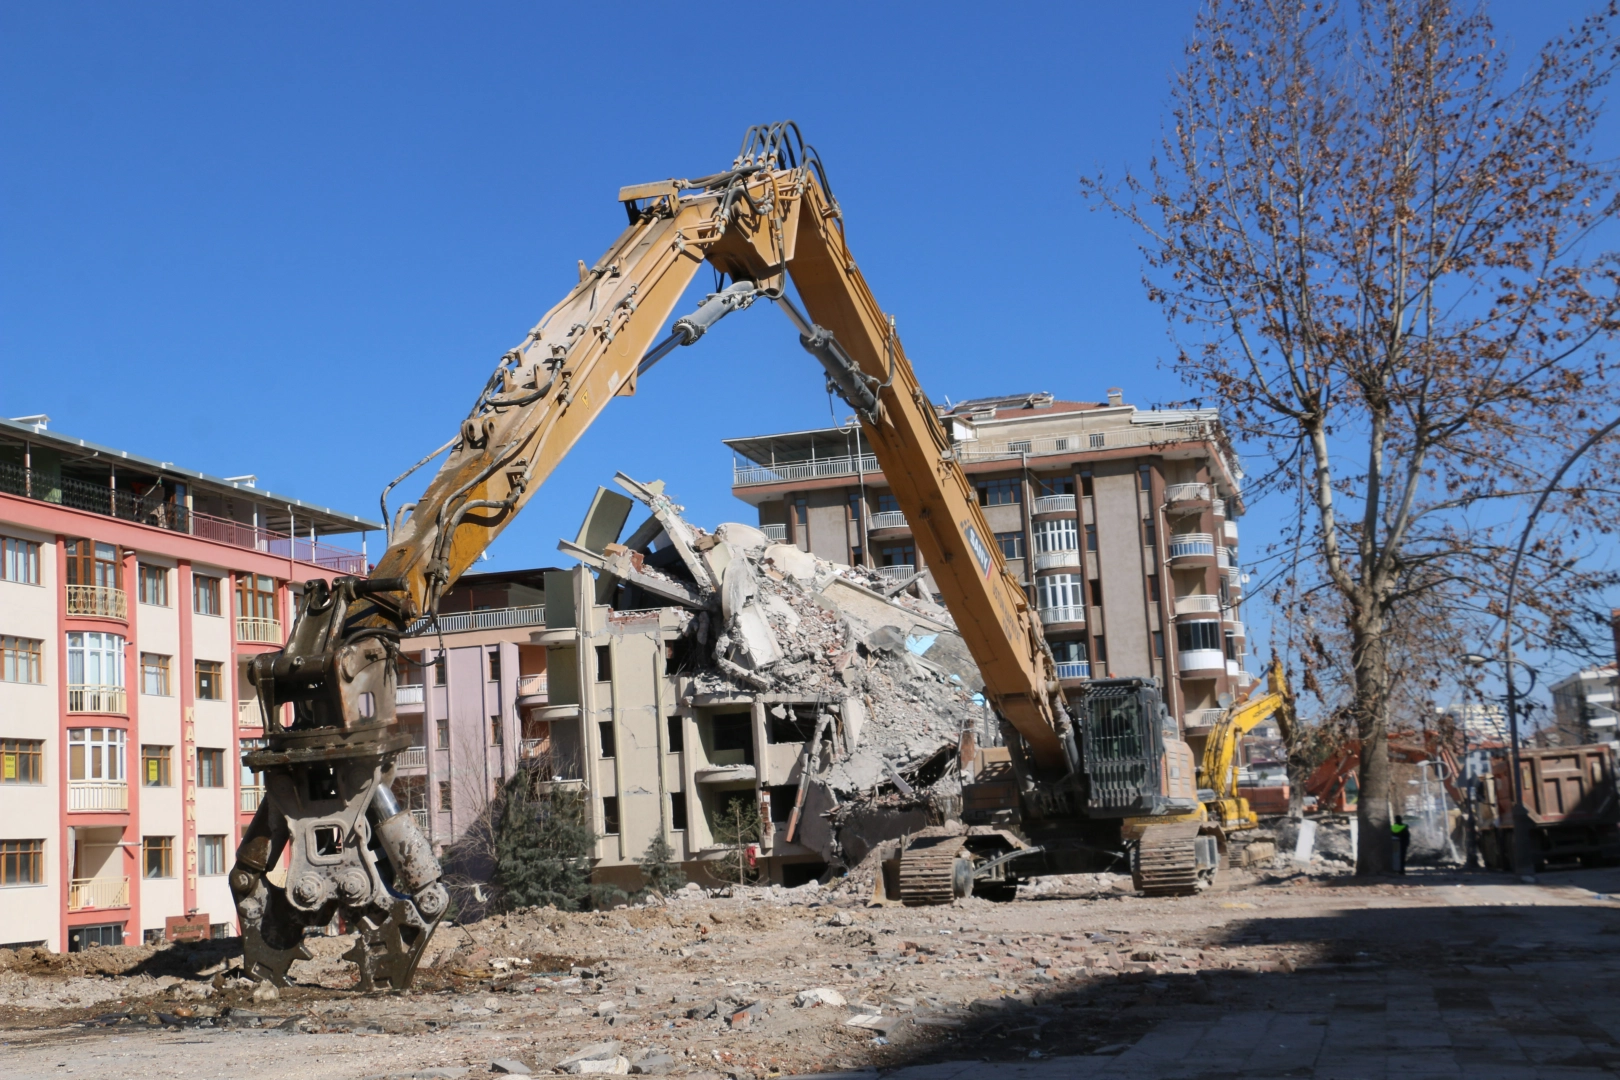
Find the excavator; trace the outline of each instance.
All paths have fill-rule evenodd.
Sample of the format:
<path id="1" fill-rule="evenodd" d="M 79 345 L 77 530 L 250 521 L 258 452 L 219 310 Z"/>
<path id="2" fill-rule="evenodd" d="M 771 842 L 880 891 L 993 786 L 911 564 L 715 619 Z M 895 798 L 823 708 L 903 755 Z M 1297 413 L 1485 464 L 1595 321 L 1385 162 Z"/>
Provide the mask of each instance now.
<path id="1" fill-rule="evenodd" d="M 1077 719 L 1069 710 L 1039 620 L 1003 561 L 954 448 L 913 371 L 891 317 L 878 305 L 849 247 L 844 219 L 820 157 L 792 121 L 751 127 L 730 166 L 711 175 L 633 185 L 618 192 L 628 225 L 599 260 L 578 266 L 578 283 L 499 361 L 454 433 L 390 484 L 381 497 L 388 545 L 371 575 L 308 583 L 284 650 L 255 657 L 249 670 L 266 723 L 266 745 L 244 761 L 265 776 L 266 796 L 240 843 L 229 879 L 242 927 L 245 972 L 284 986 L 291 962 L 306 957 L 304 931 L 341 918 L 358 936 L 350 953 L 360 988 L 407 986 L 449 899 L 430 846 L 391 792 L 395 758 L 410 739 L 395 727 L 394 697 L 401 633 L 419 619 L 432 619 L 444 594 L 513 519 L 613 398 L 636 394 L 641 378 L 678 347 L 696 344 L 721 318 L 763 302 L 782 311 L 834 391 L 851 407 L 978 666 L 1004 734 L 1017 831 L 982 826 L 960 841 L 917 844 L 901 858 L 913 903 L 962 896 L 976 880 L 1003 887 L 1016 866 L 1034 859 L 1058 868 L 1110 866 L 1129 853 L 1139 884 L 1158 892 L 1190 892 L 1215 872 L 1219 829 L 1200 801 L 1193 753 L 1151 679 L 1096 680 Z M 705 263 L 717 277 L 715 290 L 659 337 L 684 292 Z M 417 499 L 389 512 L 388 495 L 409 476 L 443 457 Z"/>

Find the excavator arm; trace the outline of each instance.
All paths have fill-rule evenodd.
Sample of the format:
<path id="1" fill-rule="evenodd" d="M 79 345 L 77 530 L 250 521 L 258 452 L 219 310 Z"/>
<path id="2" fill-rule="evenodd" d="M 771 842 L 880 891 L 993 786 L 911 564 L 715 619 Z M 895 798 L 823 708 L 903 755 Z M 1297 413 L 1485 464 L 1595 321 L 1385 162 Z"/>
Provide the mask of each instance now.
<path id="1" fill-rule="evenodd" d="M 383 492 L 389 543 L 371 578 L 310 583 L 284 651 L 257 657 L 250 671 L 264 709 L 269 744 L 246 761 L 266 773 L 269 796 L 245 834 L 230 881 L 243 925 L 245 968 L 279 982 L 302 949 L 302 930 L 341 915 L 362 937 L 351 956 L 361 969 L 361 985 L 406 986 L 447 900 L 428 844 L 392 797 L 393 758 L 405 743 L 393 726 L 398 638 L 415 620 L 433 618 L 443 595 L 527 503 L 612 397 L 634 394 L 641 376 L 677 346 L 694 344 L 719 318 L 763 300 L 781 308 L 840 396 L 851 405 L 983 677 L 987 699 L 1018 733 L 1027 755 L 1026 792 L 1061 792 L 1077 774 L 1080 758 L 1047 646 L 1022 590 L 1006 570 L 976 497 L 894 330 L 857 267 L 819 159 L 791 123 L 751 128 L 730 168 L 711 176 L 638 185 L 620 190 L 629 225 L 561 301 L 504 355 L 454 433 Z M 655 343 L 680 297 L 705 262 L 728 282 Z M 417 501 L 389 510 L 388 492 L 443 455 Z M 279 706 L 291 703 L 294 722 L 283 728 Z M 785 287 L 790 278 L 805 307 L 801 312 Z M 285 885 L 270 881 L 285 855 Z"/>
<path id="2" fill-rule="evenodd" d="M 1228 831 L 1255 827 L 1259 822 L 1246 801 L 1238 796 L 1236 758 L 1243 736 L 1274 717 L 1286 734 L 1291 733 L 1294 716 L 1293 696 L 1280 659 L 1274 658 L 1267 672 L 1264 692 L 1254 694 L 1225 710 L 1206 738 L 1199 770 L 1199 787 L 1213 796 L 1204 799 L 1210 817 Z"/>

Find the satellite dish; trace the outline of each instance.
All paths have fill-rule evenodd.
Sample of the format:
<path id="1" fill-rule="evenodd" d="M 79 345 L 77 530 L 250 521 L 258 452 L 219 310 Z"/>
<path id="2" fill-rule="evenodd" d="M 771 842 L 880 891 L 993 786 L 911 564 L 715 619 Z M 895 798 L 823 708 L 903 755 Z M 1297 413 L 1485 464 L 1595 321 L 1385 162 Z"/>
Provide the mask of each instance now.
<path id="1" fill-rule="evenodd" d="M 1221 693 L 1217 699 L 1219 706 L 1224 709 L 1229 708 L 1232 703 L 1232 695 L 1229 693 Z"/>

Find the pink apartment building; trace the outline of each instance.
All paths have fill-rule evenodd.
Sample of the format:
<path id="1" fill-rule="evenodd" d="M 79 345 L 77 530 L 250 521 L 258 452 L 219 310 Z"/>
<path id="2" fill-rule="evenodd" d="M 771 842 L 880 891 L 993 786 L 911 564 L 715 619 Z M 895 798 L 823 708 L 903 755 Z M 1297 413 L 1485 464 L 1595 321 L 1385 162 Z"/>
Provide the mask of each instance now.
<path id="1" fill-rule="evenodd" d="M 207 922 L 215 934 L 235 933 L 234 905 L 226 881 L 240 831 L 251 819 L 263 790 L 240 766 L 241 754 L 264 735 L 259 703 L 242 670 L 248 656 L 280 647 L 305 581 L 366 572 L 364 533 L 379 524 L 255 488 L 254 477 L 218 478 L 50 432 L 42 416 L 0 422 L 0 945 L 43 944 L 57 951 L 161 938 L 172 922 Z M 328 544 L 328 536 L 357 533 L 352 550 Z"/>

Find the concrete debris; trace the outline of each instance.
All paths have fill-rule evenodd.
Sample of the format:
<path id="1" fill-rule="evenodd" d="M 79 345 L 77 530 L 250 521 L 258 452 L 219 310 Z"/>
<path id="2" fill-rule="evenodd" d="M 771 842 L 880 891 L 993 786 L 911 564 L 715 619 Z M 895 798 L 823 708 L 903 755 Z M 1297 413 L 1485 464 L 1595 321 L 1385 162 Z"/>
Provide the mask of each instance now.
<path id="1" fill-rule="evenodd" d="M 824 987 L 800 991 L 795 998 L 795 1003 L 799 1008 L 823 1006 L 843 1007 L 846 1003 L 846 998 L 836 990 Z"/>
<path id="2" fill-rule="evenodd" d="M 598 572 L 598 595 L 620 609 L 674 608 L 682 622 L 681 654 L 688 658 L 691 702 L 765 699 L 772 721 L 801 727 L 805 741 L 791 830 L 794 841 L 821 853 L 832 868 L 853 866 L 881 841 L 948 820 L 959 812 L 961 783 L 956 752 L 966 731 L 983 732 L 989 714 L 980 695 L 983 682 L 948 611 L 927 596 L 885 593 L 889 583 L 872 570 L 833 563 L 741 523 L 723 523 L 710 532 L 686 522 L 659 482 L 642 483 L 620 474 L 614 479 L 653 515 L 622 545 L 616 537 L 626 518 L 617 505 L 599 496 L 577 542 L 562 541 L 558 547 Z"/>
<path id="3" fill-rule="evenodd" d="M 491 1072 L 519 1075 L 532 1075 L 532 1070 L 520 1060 L 512 1058 L 496 1058 L 491 1063 Z"/>

